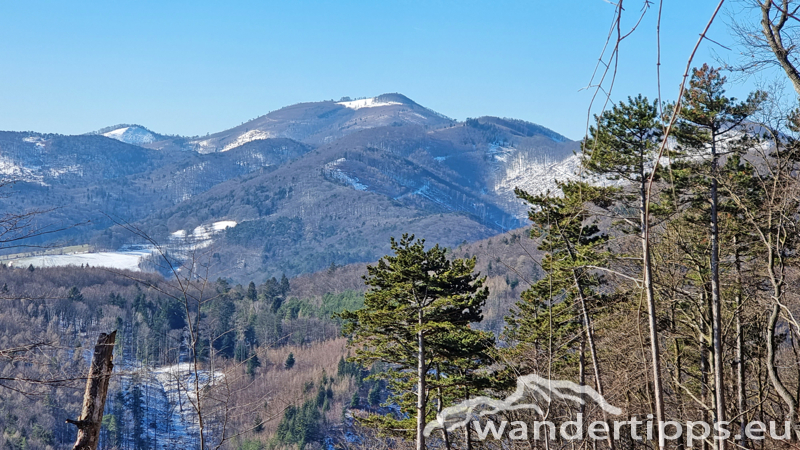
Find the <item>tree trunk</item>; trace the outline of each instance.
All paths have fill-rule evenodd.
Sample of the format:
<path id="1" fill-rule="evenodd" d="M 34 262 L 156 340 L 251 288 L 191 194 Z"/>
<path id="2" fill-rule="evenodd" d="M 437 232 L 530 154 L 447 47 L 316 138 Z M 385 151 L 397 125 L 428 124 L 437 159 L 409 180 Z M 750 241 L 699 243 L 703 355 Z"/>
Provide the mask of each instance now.
<path id="1" fill-rule="evenodd" d="M 444 407 L 443 392 L 440 384 L 437 388 L 438 399 L 437 408 L 437 415 L 441 413 Z M 445 443 L 445 446 L 447 450 L 451 449 L 449 438 L 449 434 L 446 426 L 442 426 L 442 432 Z M 441 382 L 440 372 L 440 368 L 437 363 L 436 370 L 436 379 L 437 383 Z"/>
<path id="2" fill-rule="evenodd" d="M 652 273 L 652 267 L 649 240 L 649 218 L 645 212 L 646 190 L 646 180 L 643 176 L 640 188 L 641 201 L 640 214 L 643 254 L 643 281 L 648 309 L 648 315 L 649 335 L 651 351 L 653 378 L 654 402 L 656 417 L 656 423 L 660 424 L 664 422 L 663 386 L 660 368 L 660 353 L 657 329 L 655 300 Z M 663 449 L 665 440 L 659 438 L 659 448 Z M 660 431 L 660 425 L 656 428 Z"/>
<path id="3" fill-rule="evenodd" d="M 77 439 L 72 450 L 95 450 L 98 445 L 101 426 L 110 377 L 113 369 L 113 351 L 117 331 L 113 331 L 109 334 L 101 333 L 95 347 L 85 392 L 81 417 L 76 421 L 67 419 L 67 423 L 72 423 L 78 427 Z"/>
<path id="4" fill-rule="evenodd" d="M 718 157 L 716 149 L 716 132 L 712 131 L 711 151 L 712 157 L 710 197 L 711 205 L 711 259 L 710 263 L 711 275 L 712 325 L 712 343 L 714 366 L 715 419 L 717 423 L 726 421 L 724 393 L 724 373 L 722 347 L 721 297 L 719 273 L 719 239 L 718 216 Z M 722 438 L 715 440 L 718 450 L 724 450 L 727 442 Z M 720 429 L 718 436 L 722 435 L 724 430 Z"/>
<path id="5" fill-rule="evenodd" d="M 701 400 L 703 404 L 703 420 L 709 424 L 712 420 L 712 409 L 710 406 L 710 384 L 709 375 L 710 371 L 709 348 L 707 341 L 710 342 L 708 324 L 711 320 L 712 313 L 711 310 L 710 297 L 708 293 L 708 286 L 704 284 L 701 296 L 702 320 L 700 327 L 700 335 L 698 340 L 700 356 L 700 379 L 701 383 L 700 390 Z M 702 450 L 708 450 L 709 446 L 709 440 L 705 438 L 702 442 Z M 703 269 L 698 268 L 698 271 Z"/>
<path id="6" fill-rule="evenodd" d="M 792 63 L 789 58 L 789 52 L 791 48 L 787 50 L 782 40 L 781 33 L 784 26 L 789 18 L 788 4 L 784 1 L 783 6 L 784 10 L 780 12 L 780 8 L 776 7 L 779 11 L 779 16 L 774 21 L 769 17 L 775 0 L 763 0 L 760 6 L 762 15 L 761 26 L 762 24 L 762 32 L 772 52 L 775 56 L 779 64 L 791 81 L 796 92 L 800 95 L 800 73 Z"/>
<path id="7" fill-rule="evenodd" d="M 775 335 L 775 330 L 780 311 L 780 307 L 777 303 L 773 306 L 773 310 L 769 319 L 767 330 L 767 368 L 769 377 L 772 384 L 782 399 L 786 404 L 789 411 L 786 418 L 793 432 L 796 420 L 796 401 L 780 379 L 775 364 L 775 352 L 776 348 Z M 794 432 L 790 437 L 794 440 Z"/>
<path id="8" fill-rule="evenodd" d="M 585 337 L 588 344 L 594 372 L 596 389 L 601 396 L 604 396 L 604 392 L 601 373 L 596 349 L 591 321 L 586 305 L 586 300 L 577 273 L 573 269 L 573 276 L 579 295 L 581 309 L 581 313 L 584 324 L 585 333 Z M 614 440 L 609 432 L 607 440 L 610 450 L 615 450 Z M 607 413 L 603 408 L 603 420 L 608 423 Z M 583 348 L 581 350 L 581 360 L 583 360 Z M 581 375 L 581 385 L 583 385 L 583 375 Z M 583 366 L 583 361 L 580 362 Z M 580 343 L 583 346 L 583 342 Z"/>
<path id="9" fill-rule="evenodd" d="M 736 235 L 733 239 L 736 275 L 737 279 L 736 294 L 736 305 L 737 309 L 735 318 L 737 339 L 736 348 L 737 370 L 737 403 L 738 413 L 740 417 L 740 431 L 739 433 L 741 437 L 739 445 L 743 448 L 747 448 L 747 436 L 745 435 L 746 419 L 745 364 L 743 329 L 741 317 L 743 300 L 742 289 L 741 262 Z"/>
<path id="10" fill-rule="evenodd" d="M 423 322 L 423 311 L 420 307 L 418 314 L 418 324 L 419 328 L 417 332 L 418 348 L 418 374 L 417 393 L 416 450 L 426 450 L 424 433 L 425 423 L 426 397 L 426 379 L 425 381 L 426 373 L 424 347 L 423 332 L 422 328 Z"/>

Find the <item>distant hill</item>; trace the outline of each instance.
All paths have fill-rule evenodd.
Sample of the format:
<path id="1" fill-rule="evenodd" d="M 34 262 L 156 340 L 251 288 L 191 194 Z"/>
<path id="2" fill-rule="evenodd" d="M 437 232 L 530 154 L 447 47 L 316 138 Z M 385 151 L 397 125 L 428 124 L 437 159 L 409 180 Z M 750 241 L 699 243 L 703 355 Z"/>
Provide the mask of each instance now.
<path id="1" fill-rule="evenodd" d="M 140 125 L 122 124 L 106 127 L 89 134 L 101 135 L 118 140 L 122 142 L 134 145 L 142 146 L 167 139 L 168 137 L 155 133 Z"/>

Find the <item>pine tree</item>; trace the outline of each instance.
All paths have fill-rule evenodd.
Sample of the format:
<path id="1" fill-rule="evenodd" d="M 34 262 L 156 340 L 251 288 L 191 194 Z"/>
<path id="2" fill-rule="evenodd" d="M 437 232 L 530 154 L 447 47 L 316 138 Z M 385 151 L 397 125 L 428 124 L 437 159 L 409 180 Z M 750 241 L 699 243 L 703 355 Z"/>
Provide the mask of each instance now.
<path id="1" fill-rule="evenodd" d="M 295 358 L 293 354 L 294 353 L 289 353 L 289 354 L 284 364 L 285 369 L 290 369 L 294 366 L 295 362 Z"/>
<path id="2" fill-rule="evenodd" d="M 388 380 L 391 392 L 403 392 L 395 387 L 415 386 L 416 405 L 397 399 L 415 422 L 417 450 L 425 449 L 424 429 L 433 412 L 429 407 L 427 391 L 432 377 L 430 369 L 437 361 L 447 357 L 450 350 L 443 344 L 459 333 L 470 334 L 469 324 L 482 321 L 482 309 L 489 292 L 483 286 L 484 279 L 473 273 L 476 259 L 447 259 L 446 250 L 437 245 L 426 250 L 423 240 L 415 240 L 413 235 L 404 234 L 400 240 L 391 239 L 391 247 L 394 253 L 381 258 L 376 266 L 368 266 L 368 275 L 365 279 L 370 289 L 365 295 L 365 308 L 355 311 L 345 311 L 339 315 L 346 321 L 344 332 L 352 337 L 352 343 L 357 349 L 353 360 L 367 367 L 378 361 L 389 364 L 392 368 L 374 376 Z M 402 429 L 394 418 L 380 417 L 373 424 L 389 429 Z"/>
<path id="3" fill-rule="evenodd" d="M 710 224 L 709 232 L 711 243 L 710 263 L 711 289 L 711 319 L 715 396 L 714 400 L 715 422 L 726 421 L 724 393 L 724 371 L 722 335 L 722 308 L 720 279 L 719 182 L 721 149 L 728 153 L 737 151 L 737 142 L 728 133 L 739 128 L 746 119 L 756 111 L 765 98 L 762 92 L 753 92 L 745 102 L 736 102 L 735 98 L 726 97 L 724 86 L 726 79 L 720 73 L 720 69 L 710 67 L 705 63 L 700 69 L 694 69 L 689 89 L 685 92 L 680 113 L 680 120 L 676 135 L 679 143 L 697 156 L 709 156 L 706 174 L 708 186 L 705 197 L 709 207 L 708 215 Z M 723 450 L 726 446 L 724 440 L 719 440 L 719 448 Z M 726 139 L 727 149 L 723 149 L 721 142 Z M 746 132 L 744 136 L 739 141 L 746 140 Z"/>
<path id="4" fill-rule="evenodd" d="M 69 290 L 67 294 L 67 298 L 72 302 L 81 302 L 83 301 L 83 297 L 80 291 L 76 286 L 72 286 Z"/>
<path id="5" fill-rule="evenodd" d="M 578 357 L 579 383 L 585 385 L 584 347 L 588 345 L 594 373 L 596 389 L 602 396 L 604 391 L 591 317 L 588 310 L 604 301 L 599 288 L 601 280 L 590 268 L 604 266 L 609 254 L 601 247 L 608 239 L 608 235 L 602 233 L 588 207 L 590 203 L 607 206 L 617 189 L 592 186 L 582 182 L 569 182 L 558 185 L 564 195 L 558 196 L 547 194 L 534 196 L 518 189 L 516 195 L 531 205 L 529 216 L 534 225 L 531 230 L 531 238 L 540 239 L 539 249 L 546 252 L 541 264 L 548 275 L 525 291 L 508 320 L 506 335 L 518 343 L 512 354 L 533 350 L 534 355 L 537 348 L 554 337 L 563 339 L 567 344 L 561 348 L 566 352 L 559 358 L 565 366 L 574 366 Z M 581 340 L 573 339 L 574 334 L 580 334 Z M 579 343 L 579 349 L 569 348 Z M 613 450 L 613 442 L 609 438 L 609 444 Z"/>
<path id="6" fill-rule="evenodd" d="M 652 172 L 657 156 L 656 152 L 663 135 L 658 118 L 658 106 L 656 102 L 651 103 L 640 95 L 635 98 L 628 98 L 627 103 L 621 102 L 599 116 L 595 127 L 590 128 L 590 134 L 585 143 L 582 164 L 588 173 L 607 180 L 624 180 L 636 188 L 636 194 L 632 195 L 621 189 L 615 191 L 607 205 L 621 205 L 625 207 L 622 214 L 613 214 L 623 226 L 622 232 L 640 235 L 642 250 L 642 284 L 648 308 L 648 321 L 653 379 L 654 403 L 657 422 L 664 421 L 664 393 L 660 363 L 661 354 L 656 321 L 656 305 L 650 241 L 651 219 L 652 202 L 648 204 L 649 189 L 648 184 L 651 178 L 656 178 Z M 629 217 L 624 211 L 638 211 L 638 216 Z"/>
<path id="7" fill-rule="evenodd" d="M 246 297 L 248 299 L 251 301 L 256 301 L 257 299 L 257 293 L 255 284 L 251 281 L 248 286 Z"/>

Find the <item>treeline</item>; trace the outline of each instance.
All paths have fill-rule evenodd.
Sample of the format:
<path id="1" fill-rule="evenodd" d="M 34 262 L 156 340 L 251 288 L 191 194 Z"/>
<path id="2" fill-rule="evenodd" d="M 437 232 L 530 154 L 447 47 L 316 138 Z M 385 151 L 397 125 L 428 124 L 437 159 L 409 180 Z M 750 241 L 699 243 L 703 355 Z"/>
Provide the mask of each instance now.
<path id="1" fill-rule="evenodd" d="M 3 392 L 0 398 L 0 426 L 3 448 L 41 448 L 67 446 L 74 438 L 74 427 L 64 422 L 78 415 L 92 342 L 100 332 L 116 329 L 115 369 L 103 427 L 102 448 L 155 448 L 159 441 L 183 432 L 170 428 L 173 421 L 163 415 L 169 412 L 154 405 L 165 400 L 154 386 L 152 370 L 187 362 L 195 351 L 203 370 L 223 371 L 233 385 L 245 379 L 249 383 L 274 364 L 265 351 L 290 346 L 295 349 L 329 341 L 340 335 L 340 325 L 330 316 L 334 312 L 363 305 L 363 295 L 349 291 L 339 294 L 325 294 L 322 306 L 316 301 L 290 297 L 291 285 L 286 277 L 269 279 L 264 284 L 232 285 L 224 278 L 210 283 L 202 303 L 189 306 L 189 313 L 200 333 L 196 345 L 191 347 L 186 304 L 180 300 L 180 291 L 169 281 L 155 274 L 117 272 L 99 268 L 11 268 L 0 264 L 0 295 L 4 306 L 0 314 L 0 376 Z M 242 375 L 226 375 L 229 369 Z M 37 381 L 32 384 L 15 378 Z M 188 433 L 195 433 L 189 424 Z"/>

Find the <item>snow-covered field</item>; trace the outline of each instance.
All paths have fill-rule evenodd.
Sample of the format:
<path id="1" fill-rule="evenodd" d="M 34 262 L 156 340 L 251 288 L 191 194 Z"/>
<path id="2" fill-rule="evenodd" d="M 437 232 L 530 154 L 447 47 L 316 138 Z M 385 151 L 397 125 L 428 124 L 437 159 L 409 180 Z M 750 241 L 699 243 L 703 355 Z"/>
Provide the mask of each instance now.
<path id="1" fill-rule="evenodd" d="M 79 253 L 59 255 L 50 255 L 36 256 L 18 259 L 10 261 L 9 265 L 16 267 L 26 267 L 30 265 L 37 267 L 77 266 L 88 265 L 92 267 L 105 267 L 117 269 L 138 271 L 141 259 L 152 254 L 153 250 L 134 250 L 132 251 L 100 252 L 94 253 Z"/>
<path id="2" fill-rule="evenodd" d="M 94 252 L 75 252 L 66 254 L 31 256 L 10 260 L 6 263 L 14 267 L 27 267 L 31 265 L 38 267 L 84 266 L 103 267 L 124 270 L 141 271 L 140 264 L 142 260 L 156 253 L 156 249 L 148 244 L 132 249 L 123 249 L 116 251 Z M 166 251 L 179 255 L 183 251 L 187 251 L 209 247 L 213 242 L 213 237 L 227 228 L 236 226 L 238 222 L 227 220 L 196 227 L 188 237 L 185 231 L 180 230 L 171 234 L 170 241 L 165 246 Z"/>

